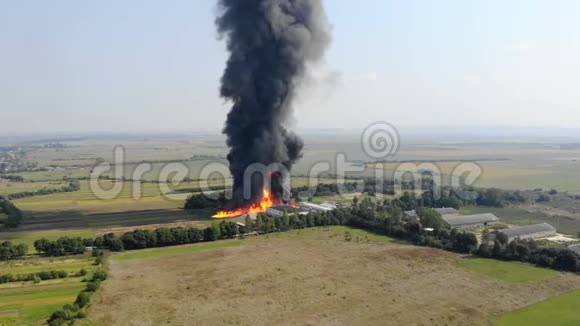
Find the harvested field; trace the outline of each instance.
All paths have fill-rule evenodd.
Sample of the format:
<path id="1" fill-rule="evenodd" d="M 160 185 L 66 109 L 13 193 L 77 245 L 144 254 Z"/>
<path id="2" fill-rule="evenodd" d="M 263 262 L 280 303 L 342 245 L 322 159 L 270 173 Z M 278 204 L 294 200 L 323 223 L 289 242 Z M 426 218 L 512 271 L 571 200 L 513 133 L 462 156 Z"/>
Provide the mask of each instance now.
<path id="1" fill-rule="evenodd" d="M 548 278 L 523 284 L 510 283 L 484 276 L 456 266 L 463 256 L 439 250 L 399 244 L 394 241 L 380 241 L 361 231 L 352 232 L 352 240 L 346 241 L 344 228 L 318 228 L 245 239 L 241 246 L 202 251 L 164 255 L 153 255 L 149 258 L 110 261 L 111 277 L 105 283 L 101 293 L 94 299 L 88 320 L 82 321 L 82 325 L 222 325 L 226 324 L 249 325 L 374 325 L 397 324 L 483 325 L 491 324 L 500 315 L 580 287 L 580 280 L 577 276 L 560 273 Z"/>

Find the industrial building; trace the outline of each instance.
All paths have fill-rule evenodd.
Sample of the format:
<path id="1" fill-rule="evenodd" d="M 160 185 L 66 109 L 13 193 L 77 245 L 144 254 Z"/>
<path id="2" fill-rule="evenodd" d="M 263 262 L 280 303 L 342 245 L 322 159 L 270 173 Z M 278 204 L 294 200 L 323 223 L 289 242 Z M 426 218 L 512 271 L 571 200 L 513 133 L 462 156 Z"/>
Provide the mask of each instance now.
<path id="1" fill-rule="evenodd" d="M 324 204 L 320 204 L 320 205 L 308 202 L 300 202 L 299 204 L 300 208 L 304 209 L 304 210 L 320 212 L 327 212 L 332 210 L 335 209 L 335 208 L 336 207 L 332 208 Z"/>
<path id="2" fill-rule="evenodd" d="M 289 214 L 298 214 L 303 215 L 309 213 L 306 210 L 297 208 L 287 205 L 277 205 L 279 206 L 274 206 L 266 208 L 266 214 L 270 216 L 277 217 L 281 217 L 285 214 L 283 213 L 286 212 Z"/>
<path id="3" fill-rule="evenodd" d="M 540 224 L 522 226 L 510 227 L 512 228 L 498 230 L 497 233 L 503 234 L 508 237 L 508 243 L 515 239 L 532 239 L 548 237 L 557 234 L 556 229 L 548 223 L 542 223 Z"/>
<path id="4" fill-rule="evenodd" d="M 567 247 L 567 248 L 576 253 L 579 255 L 580 255 L 580 244 L 574 244 L 576 245 L 571 245 Z"/>
<path id="5" fill-rule="evenodd" d="M 454 228 L 466 228 L 480 226 L 485 226 L 493 224 L 499 221 L 498 217 L 491 213 L 483 213 L 485 214 L 463 215 L 446 215 L 442 216 L 443 219 L 449 227 Z"/>
<path id="6" fill-rule="evenodd" d="M 434 210 L 441 214 L 441 216 L 449 215 L 450 216 L 454 216 L 459 215 L 459 211 L 454 208 L 450 207 L 445 207 L 441 208 L 435 208 Z"/>

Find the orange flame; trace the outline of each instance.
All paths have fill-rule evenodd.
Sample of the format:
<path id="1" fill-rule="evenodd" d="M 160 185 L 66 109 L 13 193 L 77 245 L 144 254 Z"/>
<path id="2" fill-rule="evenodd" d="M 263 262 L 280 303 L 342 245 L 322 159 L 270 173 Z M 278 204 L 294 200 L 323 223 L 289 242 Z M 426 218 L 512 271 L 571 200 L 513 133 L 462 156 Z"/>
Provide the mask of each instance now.
<path id="1" fill-rule="evenodd" d="M 262 198 L 259 202 L 250 204 L 249 206 L 236 209 L 232 210 L 226 210 L 217 212 L 217 213 L 211 217 L 216 219 L 233 217 L 241 215 L 247 213 L 261 213 L 265 212 L 268 207 L 274 206 L 275 202 L 274 198 L 269 190 L 263 188 L 263 193 Z"/>

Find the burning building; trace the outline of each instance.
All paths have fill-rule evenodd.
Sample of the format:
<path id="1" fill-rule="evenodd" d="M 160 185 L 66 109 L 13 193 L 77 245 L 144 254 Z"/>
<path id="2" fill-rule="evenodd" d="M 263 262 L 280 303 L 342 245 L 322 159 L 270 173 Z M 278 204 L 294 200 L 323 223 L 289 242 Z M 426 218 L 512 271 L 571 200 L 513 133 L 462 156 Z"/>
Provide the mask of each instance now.
<path id="1" fill-rule="evenodd" d="M 221 81 L 220 95 L 232 103 L 223 131 L 227 138 L 227 144 L 230 149 L 227 157 L 233 179 L 233 197 L 225 211 L 219 212 L 213 217 L 229 217 L 248 212 L 265 212 L 267 207 L 280 203 L 281 194 L 274 184 L 287 184 L 288 174 L 273 174 L 271 179 L 258 175 L 248 175 L 248 169 L 257 165 L 267 168 L 277 164 L 289 171 L 302 154 L 303 141 L 287 127 L 292 114 L 292 104 L 298 85 L 307 72 L 308 65 L 320 61 L 330 40 L 326 17 L 320 0 L 220 0 L 216 22 L 219 35 L 225 38 L 229 55 Z"/>

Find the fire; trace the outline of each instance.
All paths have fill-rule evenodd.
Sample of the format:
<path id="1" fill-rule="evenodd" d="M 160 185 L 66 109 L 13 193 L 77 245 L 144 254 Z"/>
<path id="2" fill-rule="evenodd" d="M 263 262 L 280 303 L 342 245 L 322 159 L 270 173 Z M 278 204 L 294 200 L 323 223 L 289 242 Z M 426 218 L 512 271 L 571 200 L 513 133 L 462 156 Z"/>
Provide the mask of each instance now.
<path id="1" fill-rule="evenodd" d="M 217 219 L 222 218 L 226 218 L 238 216 L 247 213 L 261 213 L 265 212 L 268 207 L 274 206 L 275 200 L 271 192 L 267 189 L 263 189 L 263 193 L 262 198 L 259 202 L 253 203 L 248 206 L 232 210 L 228 210 L 220 211 L 211 217 Z"/>

